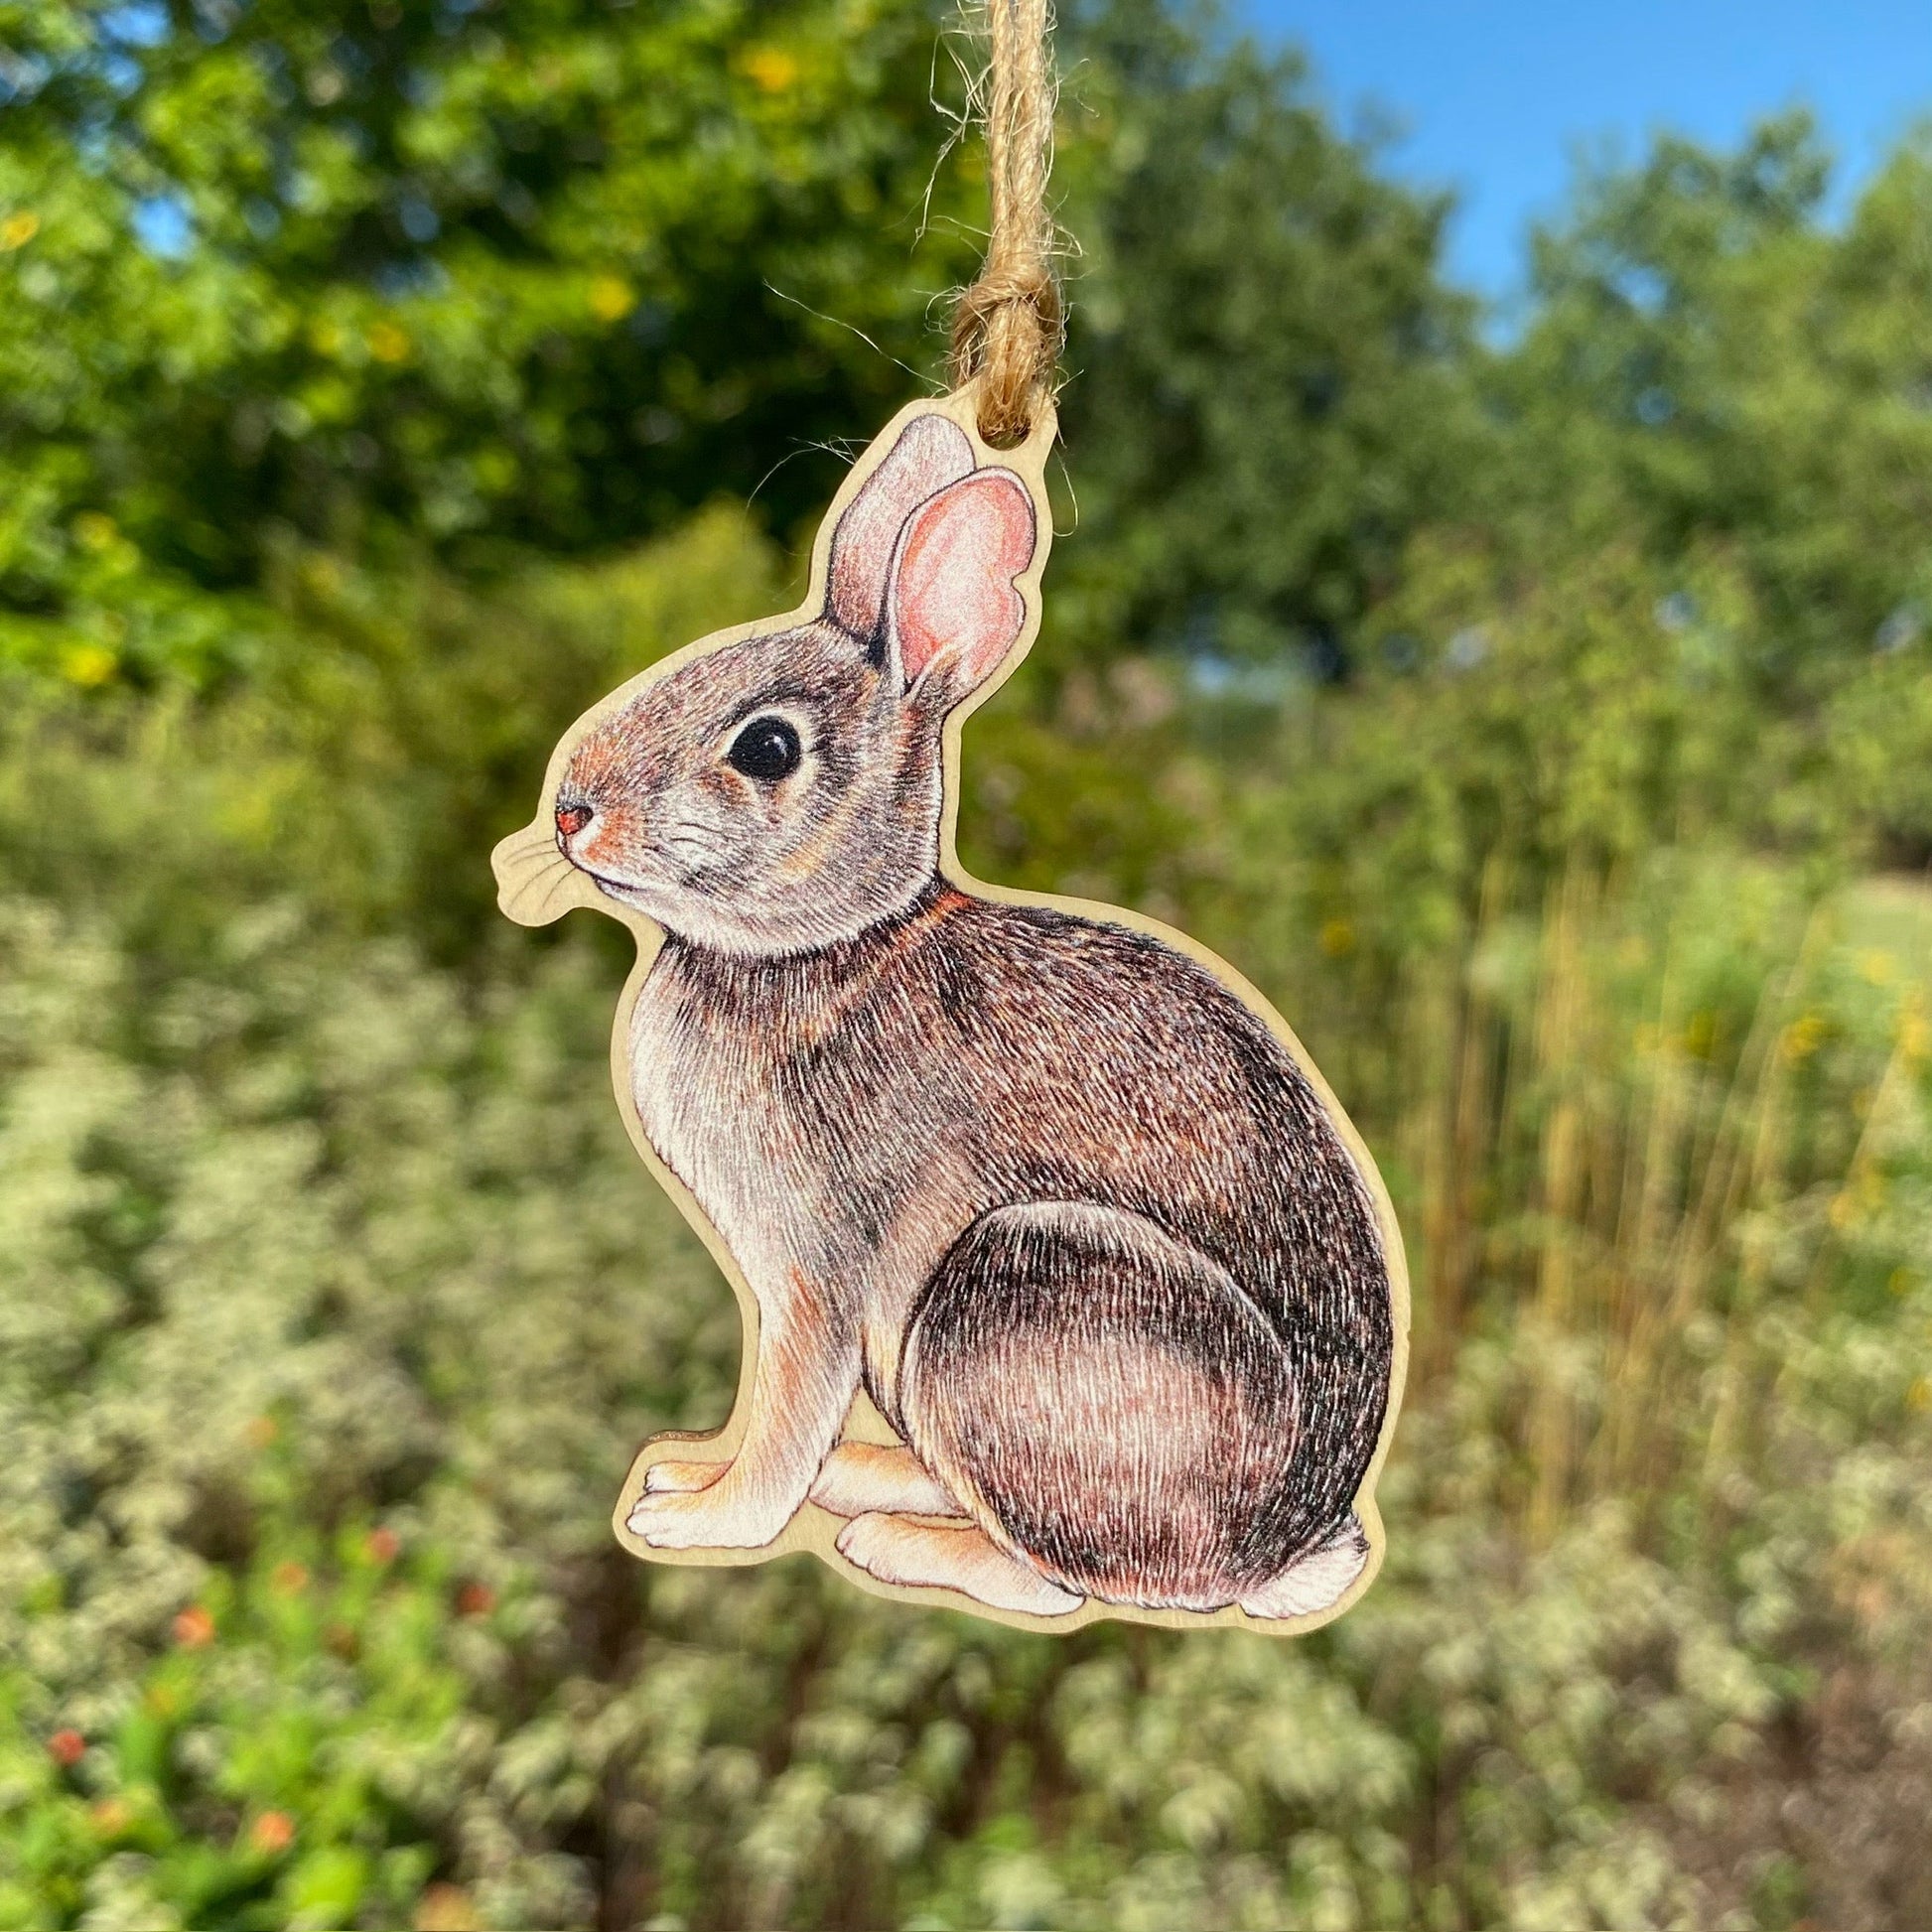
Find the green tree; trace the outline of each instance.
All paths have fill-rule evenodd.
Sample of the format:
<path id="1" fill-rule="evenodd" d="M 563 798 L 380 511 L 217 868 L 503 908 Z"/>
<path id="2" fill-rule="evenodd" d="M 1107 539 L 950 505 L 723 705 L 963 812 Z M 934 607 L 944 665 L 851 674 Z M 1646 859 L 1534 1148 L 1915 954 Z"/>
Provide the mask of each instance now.
<path id="1" fill-rule="evenodd" d="M 1317 671 L 1335 671 L 1359 618 L 1394 580 L 1406 542 L 1420 525 L 1466 505 L 1472 475 L 1469 371 L 1474 304 L 1444 284 L 1438 260 L 1448 198 L 1413 193 L 1378 173 L 1373 147 L 1338 136 L 1311 91 L 1300 58 L 1210 38 L 1203 25 L 1145 0 L 1121 0 L 1074 21 L 1067 218 L 1079 243 L 1065 427 L 1069 467 L 1077 483 L 1079 526 L 1058 585 L 1059 621 L 1099 651 L 1148 637 L 1232 659 L 1310 657 Z"/>
<path id="2" fill-rule="evenodd" d="M 905 379 L 890 358 L 923 352 L 928 294 L 956 278 L 970 256 L 947 223 L 917 247 L 940 127 L 927 99 L 938 10 L 927 0 L 635 7 L 516 0 L 484 9 L 412 0 L 98 5 L 29 0 L 0 17 L 0 460 L 9 474 L 9 512 L 0 531 L 0 607 L 24 615 L 122 607 L 96 640 L 139 657 L 127 626 L 152 614 L 162 581 L 225 589 L 255 585 L 279 532 L 357 551 L 398 534 L 475 563 L 503 543 L 569 552 L 631 540 L 716 492 L 761 493 L 778 528 L 828 492 L 827 465 L 779 465 L 783 456 L 863 430 L 900 399 Z"/>
<path id="3" fill-rule="evenodd" d="M 1759 621 L 1742 644 L 1767 694 L 1803 702 L 1874 651 L 1893 652 L 1913 641 L 1932 580 L 1932 369 L 1924 321 L 1932 296 L 1932 146 L 1923 135 L 1900 146 L 1837 234 L 1821 218 L 1830 166 L 1808 117 L 1795 113 L 1765 122 L 1729 156 L 1666 137 L 1638 167 L 1586 177 L 1572 216 L 1537 237 L 1535 316 L 1521 344 L 1498 367 L 1497 396 L 1521 430 L 1515 482 L 1526 514 L 1516 557 L 1525 564 L 1632 538 L 1661 564 L 1684 569 L 1720 550 L 1736 559 L 1758 604 Z"/>
<path id="4" fill-rule="evenodd" d="M 790 458 L 866 435 L 935 358 L 934 297 L 971 271 L 981 200 L 976 142 L 934 173 L 946 126 L 929 99 L 950 10 L 930 0 L 609 7 L 516 0 L 479 10 L 400 0 L 101 8 L 64 1 L 0 10 L 9 45 L 0 161 L 0 444 L 13 506 L 0 535 L 0 601 L 17 656 L 64 652 L 71 676 L 234 658 L 260 614 L 210 612 L 196 590 L 249 591 L 289 539 L 368 556 L 426 542 L 460 568 L 634 541 L 716 493 L 758 497 L 766 524 L 790 536 L 830 491 L 831 465 Z M 1237 654 L 1327 653 L 1389 577 L 1412 528 L 1449 499 L 1470 307 L 1435 276 L 1442 204 L 1380 180 L 1368 150 L 1337 138 L 1308 94 L 1300 69 L 1146 0 L 1068 10 L 1061 179 L 1087 257 L 1075 274 L 1068 430 L 1087 521 L 1057 605 L 1090 649 L 1151 632 Z"/>

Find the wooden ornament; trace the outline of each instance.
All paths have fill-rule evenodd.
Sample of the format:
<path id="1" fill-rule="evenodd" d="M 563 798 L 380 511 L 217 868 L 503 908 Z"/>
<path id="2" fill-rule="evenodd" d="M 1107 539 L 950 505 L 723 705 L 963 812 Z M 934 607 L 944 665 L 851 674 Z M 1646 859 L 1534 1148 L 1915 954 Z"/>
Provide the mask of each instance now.
<path id="1" fill-rule="evenodd" d="M 613 1035 L 614 1083 L 633 1142 L 737 1290 L 745 1326 L 739 1396 L 716 1434 L 654 1438 L 636 1456 L 615 1514 L 623 1547 L 651 1561 L 734 1565 L 808 1550 L 865 1588 L 1055 1632 L 1104 1616 L 1292 1633 L 1329 1619 L 1369 1587 L 1384 1547 L 1374 1496 L 1407 1362 L 1408 1295 L 1399 1230 L 1370 1157 L 1291 1031 L 1239 974 L 1184 935 L 1118 907 L 997 888 L 966 875 L 955 853 L 962 723 L 1010 674 L 1035 637 L 1051 527 L 1042 473 L 1054 432 L 1048 406 L 1017 449 L 986 446 L 970 389 L 903 409 L 851 472 L 821 529 L 800 609 L 708 637 L 651 667 L 586 713 L 553 754 L 536 818 L 494 851 L 503 911 L 530 926 L 584 904 L 623 921 L 638 943 Z"/>

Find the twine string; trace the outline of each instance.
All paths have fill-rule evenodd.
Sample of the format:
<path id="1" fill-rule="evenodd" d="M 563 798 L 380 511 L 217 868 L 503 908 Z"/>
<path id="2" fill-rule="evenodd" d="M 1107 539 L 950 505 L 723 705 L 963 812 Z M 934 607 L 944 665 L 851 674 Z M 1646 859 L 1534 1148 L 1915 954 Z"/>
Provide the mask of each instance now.
<path id="1" fill-rule="evenodd" d="M 1051 0 L 986 0 L 991 43 L 985 113 L 991 209 L 990 241 L 981 274 L 959 297 L 952 332 L 952 372 L 956 387 L 979 381 L 979 433 L 988 444 L 1007 448 L 1028 436 L 1039 407 L 1052 397 L 1064 327 L 1063 304 L 1052 264 L 1056 228 L 1046 202 L 1055 100 L 1050 61 Z"/>

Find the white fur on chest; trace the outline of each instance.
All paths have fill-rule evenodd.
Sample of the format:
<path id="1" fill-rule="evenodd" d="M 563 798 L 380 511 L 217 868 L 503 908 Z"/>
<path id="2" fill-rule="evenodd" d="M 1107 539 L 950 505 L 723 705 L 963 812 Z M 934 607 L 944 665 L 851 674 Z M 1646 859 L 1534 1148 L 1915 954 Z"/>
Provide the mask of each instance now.
<path id="1" fill-rule="evenodd" d="M 652 1149 L 691 1192 L 761 1301 L 784 1294 L 796 1273 L 816 1274 L 824 1220 L 805 1206 L 823 1191 L 823 1180 L 792 1127 L 776 1110 L 759 1066 L 759 1041 L 705 1028 L 695 1021 L 673 973 L 653 971 L 640 990 L 630 1026 L 629 1074 L 638 1117 Z"/>

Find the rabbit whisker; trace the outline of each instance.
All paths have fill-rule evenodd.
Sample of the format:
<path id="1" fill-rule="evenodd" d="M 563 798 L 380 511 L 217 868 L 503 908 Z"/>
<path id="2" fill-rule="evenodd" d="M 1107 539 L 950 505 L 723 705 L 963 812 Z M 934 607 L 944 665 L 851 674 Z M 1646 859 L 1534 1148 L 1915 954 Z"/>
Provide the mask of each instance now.
<path id="1" fill-rule="evenodd" d="M 568 894 L 571 881 L 578 870 L 567 861 L 559 872 L 546 878 L 538 910 L 540 916 L 547 918 L 563 897 Z"/>
<path id="2" fill-rule="evenodd" d="M 556 873 L 572 870 L 571 862 L 558 854 L 556 859 L 549 863 L 527 865 L 512 872 L 507 870 L 503 882 L 506 889 L 519 893 L 527 892 Z"/>
<path id="3" fill-rule="evenodd" d="M 543 889 L 549 894 L 567 882 L 575 869 L 566 861 L 557 867 L 532 873 L 522 884 L 521 890 Z"/>
<path id="4" fill-rule="evenodd" d="M 504 867 L 540 871 L 555 863 L 570 864 L 569 858 L 559 851 L 553 838 L 545 837 L 540 842 L 534 839 L 527 845 L 510 849 L 503 854 L 502 863 Z"/>

